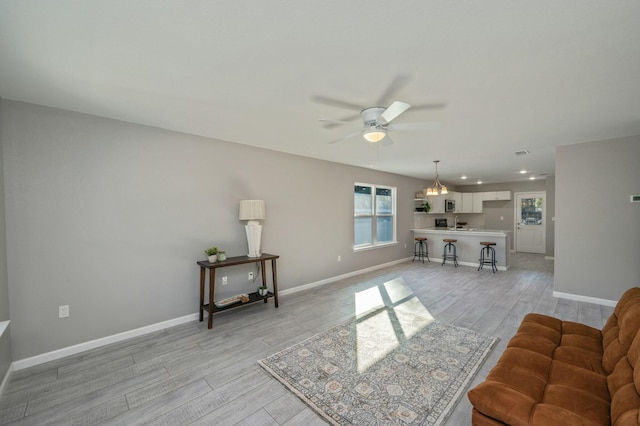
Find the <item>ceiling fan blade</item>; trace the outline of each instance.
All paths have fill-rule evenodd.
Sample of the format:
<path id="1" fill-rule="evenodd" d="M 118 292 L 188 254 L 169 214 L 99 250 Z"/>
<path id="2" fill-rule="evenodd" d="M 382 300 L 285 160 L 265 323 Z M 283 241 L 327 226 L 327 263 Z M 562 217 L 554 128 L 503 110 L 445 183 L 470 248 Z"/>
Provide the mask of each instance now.
<path id="1" fill-rule="evenodd" d="M 388 107 L 380 116 L 380 120 L 383 123 L 388 123 L 410 108 L 410 104 L 402 102 L 396 101 Z"/>
<path id="2" fill-rule="evenodd" d="M 353 125 L 359 127 L 361 126 L 361 123 L 355 123 L 351 121 L 336 120 L 330 119 L 319 119 L 318 121 L 326 123 L 331 123 L 337 125 L 344 125 L 342 124 Z"/>
<path id="3" fill-rule="evenodd" d="M 438 122 L 416 122 L 414 123 L 403 123 L 391 124 L 386 128 L 389 130 L 410 131 L 414 131 L 433 130 L 439 128 L 441 124 Z"/>
<path id="4" fill-rule="evenodd" d="M 344 117 L 338 120 L 318 120 L 320 121 L 324 121 L 322 125 L 325 128 L 332 128 L 342 124 L 351 124 L 360 126 L 362 125 L 361 120 L 357 124 L 352 121 L 358 118 L 361 118 L 360 114 L 357 114 L 346 117 Z"/>
<path id="5" fill-rule="evenodd" d="M 401 75 L 396 76 L 396 77 L 386 89 L 382 94 L 378 100 L 376 105 L 387 105 L 404 86 L 409 82 L 410 78 L 408 75 Z"/>
<path id="6" fill-rule="evenodd" d="M 361 134 L 361 131 L 359 131 L 342 137 L 338 139 L 328 142 L 328 144 L 332 144 L 349 138 L 353 137 L 353 136 Z"/>
<path id="7" fill-rule="evenodd" d="M 412 109 L 414 110 L 435 109 L 441 109 L 446 107 L 448 105 L 445 103 L 432 103 L 430 104 L 412 105 Z"/>
<path id="8" fill-rule="evenodd" d="M 312 100 L 317 103 L 344 108 L 349 109 L 354 109 L 359 111 L 364 108 L 360 105 L 348 102 L 325 97 L 321 96 L 313 96 Z"/>
<path id="9" fill-rule="evenodd" d="M 392 138 L 387 133 L 383 139 L 379 142 L 384 146 L 388 146 L 393 144 L 394 142 Z"/>

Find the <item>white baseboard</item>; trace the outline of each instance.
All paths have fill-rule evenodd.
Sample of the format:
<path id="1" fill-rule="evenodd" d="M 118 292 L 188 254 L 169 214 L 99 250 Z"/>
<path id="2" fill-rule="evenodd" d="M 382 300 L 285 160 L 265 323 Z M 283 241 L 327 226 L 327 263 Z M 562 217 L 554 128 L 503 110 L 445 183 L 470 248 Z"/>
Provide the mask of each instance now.
<path id="1" fill-rule="evenodd" d="M 55 360 L 89 350 L 135 337 L 141 336 L 149 333 L 196 320 L 199 318 L 199 313 L 192 314 L 143 327 L 71 346 L 20 360 L 14 361 L 11 367 L 11 371 L 17 371 L 47 362 Z M 335 282 L 344 279 L 359 275 L 402 263 L 411 261 L 414 257 L 409 257 L 390 262 L 332 277 L 326 279 L 284 290 L 279 291 L 279 295 L 284 295 L 296 293 L 305 290 Z M 477 267 L 477 263 L 465 262 L 458 262 L 459 265 Z M 508 269 L 503 266 L 498 266 L 498 270 L 505 271 Z M 440 262 L 443 260 L 433 258 L 433 262 Z"/>
<path id="2" fill-rule="evenodd" d="M 545 256 L 545 260 L 555 260 L 555 257 L 551 256 Z"/>
<path id="3" fill-rule="evenodd" d="M 0 385 L 0 398 L 2 395 L 6 385 L 9 381 L 12 373 L 13 373 L 14 369 L 14 363 L 11 363 Z"/>
<path id="4" fill-rule="evenodd" d="M 478 262 L 458 261 L 458 265 L 466 266 L 471 267 L 478 268 L 479 264 Z M 430 257 L 430 260 L 434 263 L 440 263 L 442 262 L 442 258 L 438 258 Z M 507 271 L 509 267 L 501 266 L 497 266 L 497 270 L 502 271 Z M 484 265 L 483 269 L 487 268 L 491 269 L 491 265 Z M 447 265 L 452 265 L 450 259 L 447 263 Z"/>
<path id="5" fill-rule="evenodd" d="M 278 291 L 279 295 L 284 295 L 296 293 L 305 290 L 324 285 L 362 274 L 406 262 L 411 261 L 414 257 L 409 257 L 394 261 L 355 271 L 311 283 L 306 284 L 289 289 Z"/>
<path id="6" fill-rule="evenodd" d="M 12 371 L 17 371 L 37 365 L 96 348 L 153 332 L 199 319 L 199 313 L 196 313 L 169 320 L 132 330 L 101 338 L 86 342 L 16 361 L 12 362 Z M 356 271 L 300 286 L 290 289 L 279 291 L 279 295 L 283 295 L 290 294 L 311 288 L 327 284 L 347 278 L 401 263 L 410 261 L 413 257 L 409 257 Z"/>
<path id="7" fill-rule="evenodd" d="M 610 300 L 591 297 L 573 294 L 554 291 L 553 296 L 557 298 L 561 298 L 583 302 L 592 303 L 607 306 L 616 307 L 617 301 Z"/>
<path id="8" fill-rule="evenodd" d="M 15 361 L 12 364 L 13 370 L 18 371 L 30 367 L 96 348 L 153 332 L 199 319 L 199 312 L 181 317 L 161 322 L 147 326 L 89 341 L 31 357 Z"/>

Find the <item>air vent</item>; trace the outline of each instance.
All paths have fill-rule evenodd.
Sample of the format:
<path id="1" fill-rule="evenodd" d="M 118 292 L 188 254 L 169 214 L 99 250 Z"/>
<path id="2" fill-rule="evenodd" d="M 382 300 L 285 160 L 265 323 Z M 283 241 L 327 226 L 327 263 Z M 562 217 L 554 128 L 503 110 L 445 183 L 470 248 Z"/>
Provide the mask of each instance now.
<path id="1" fill-rule="evenodd" d="M 630 198 L 630 202 L 634 203 L 635 202 L 640 202 L 640 195 L 631 195 Z"/>
<path id="2" fill-rule="evenodd" d="M 522 150 L 520 151 L 516 151 L 514 154 L 517 156 L 521 156 L 530 154 L 530 151 L 528 150 Z"/>

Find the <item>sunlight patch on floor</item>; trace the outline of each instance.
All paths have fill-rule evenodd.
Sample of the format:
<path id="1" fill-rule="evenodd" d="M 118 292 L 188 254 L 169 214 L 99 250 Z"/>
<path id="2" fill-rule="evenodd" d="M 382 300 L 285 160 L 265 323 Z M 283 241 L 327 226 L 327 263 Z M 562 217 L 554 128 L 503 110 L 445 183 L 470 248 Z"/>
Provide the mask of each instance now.
<path id="1" fill-rule="evenodd" d="M 355 313 L 358 320 L 356 327 L 356 352 L 358 372 L 362 373 L 395 349 L 400 346 L 400 341 L 409 339 L 433 321 L 434 318 L 405 282 L 402 277 L 387 281 L 382 285 L 374 286 L 362 291 L 355 293 Z M 385 305 L 385 300 L 389 300 L 387 309 L 383 309 Z M 391 316 L 397 320 L 395 328 Z"/>
<path id="2" fill-rule="evenodd" d="M 384 307 L 384 303 L 380 291 L 378 287 L 372 287 L 368 289 L 360 292 L 355 293 L 355 312 L 356 318 L 359 318 L 367 315 L 367 314 Z"/>
<path id="3" fill-rule="evenodd" d="M 406 338 L 409 339 L 424 328 L 434 320 L 434 318 L 427 309 L 420 301 L 417 297 L 413 297 L 405 302 L 393 308 L 399 323 Z"/>
<path id="4" fill-rule="evenodd" d="M 357 366 L 359 374 L 364 372 L 399 346 L 399 341 L 390 319 L 387 311 L 383 310 L 357 323 L 356 328 L 357 338 L 356 342 L 357 354 Z"/>
<path id="5" fill-rule="evenodd" d="M 413 291 L 406 285 L 404 279 L 400 277 L 386 282 L 384 284 L 384 288 L 386 291 L 392 304 L 398 303 L 400 301 L 412 295 L 413 295 Z"/>

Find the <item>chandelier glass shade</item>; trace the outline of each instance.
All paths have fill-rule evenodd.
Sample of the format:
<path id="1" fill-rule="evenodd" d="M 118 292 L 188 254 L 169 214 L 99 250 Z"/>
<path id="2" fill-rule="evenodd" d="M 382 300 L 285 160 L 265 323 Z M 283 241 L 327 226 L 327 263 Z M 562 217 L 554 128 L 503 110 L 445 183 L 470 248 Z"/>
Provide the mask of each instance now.
<path id="1" fill-rule="evenodd" d="M 439 160 L 435 160 L 435 179 L 434 184 L 427 188 L 426 196 L 430 196 L 437 195 L 448 194 L 447 187 L 441 184 L 439 180 L 438 167 Z"/>

